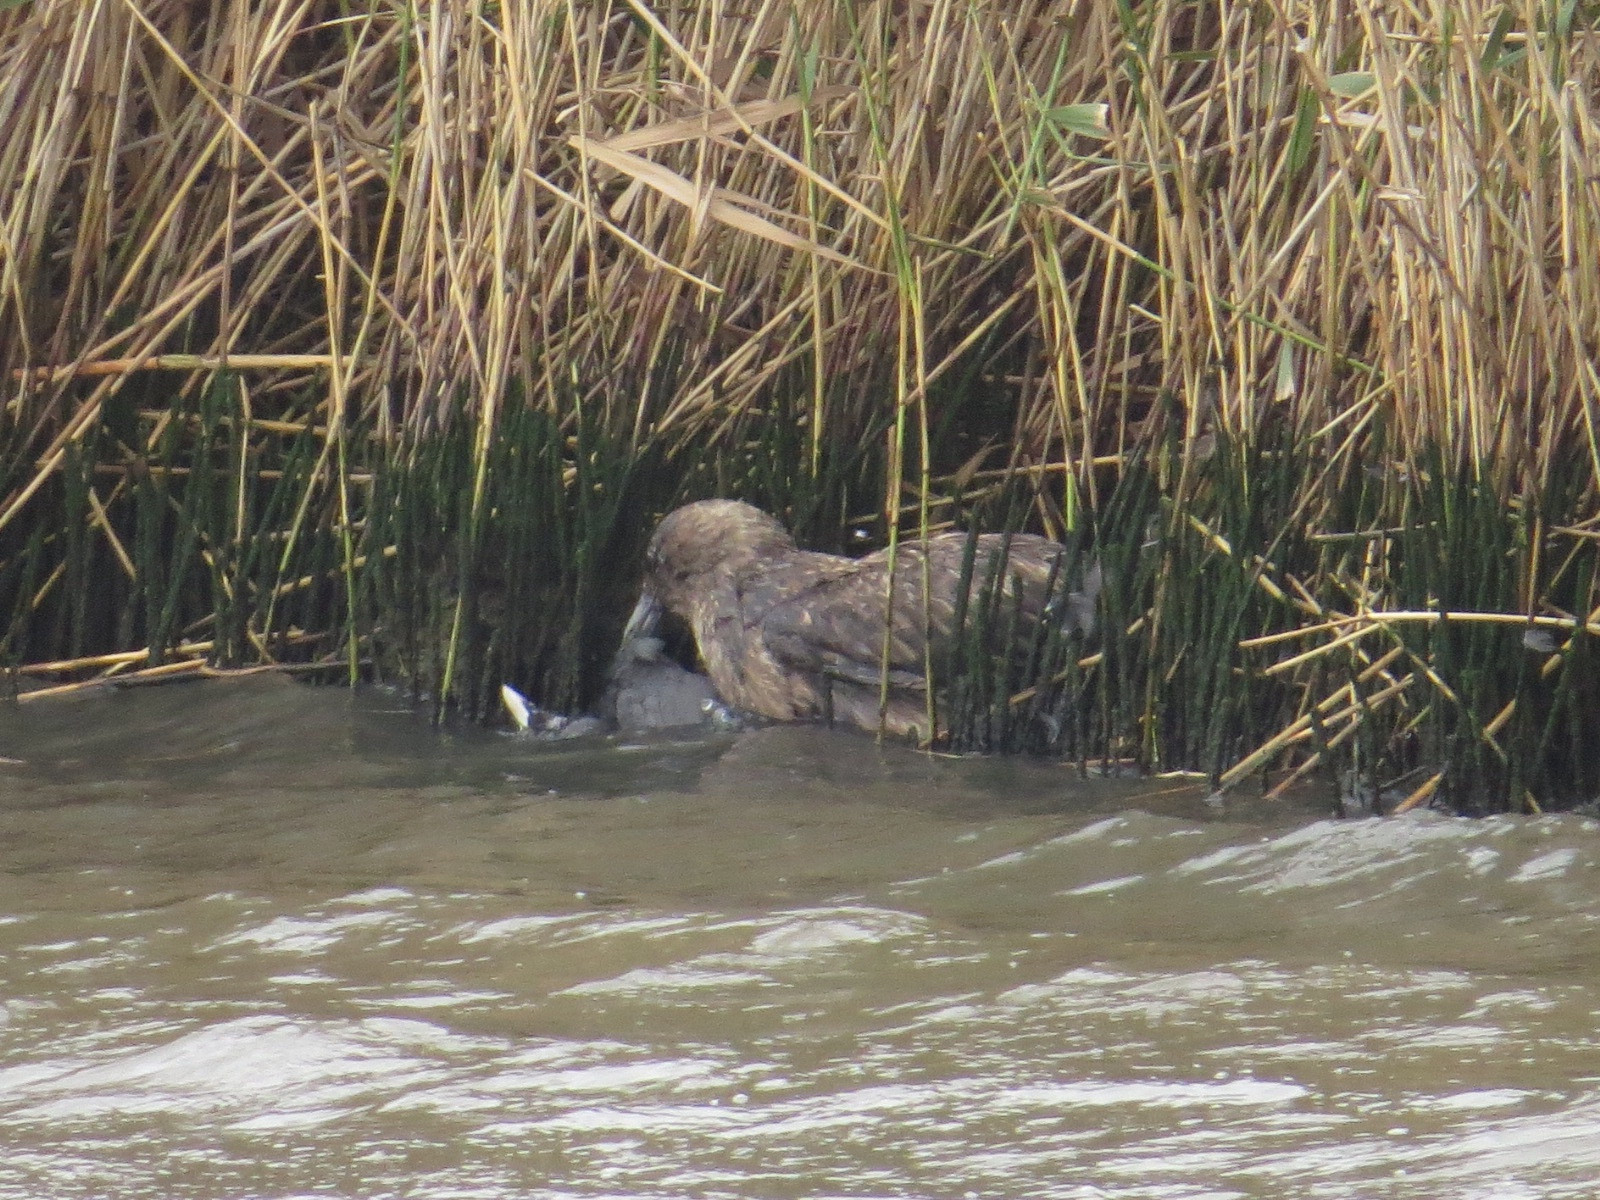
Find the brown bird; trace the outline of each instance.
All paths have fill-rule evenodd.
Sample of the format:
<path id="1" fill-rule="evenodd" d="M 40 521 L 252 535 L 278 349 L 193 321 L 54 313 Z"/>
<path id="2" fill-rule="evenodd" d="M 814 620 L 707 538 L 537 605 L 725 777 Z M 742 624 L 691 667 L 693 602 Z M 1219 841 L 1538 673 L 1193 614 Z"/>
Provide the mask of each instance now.
<path id="1" fill-rule="evenodd" d="M 871 729 L 926 738 L 927 663 L 942 670 L 954 642 L 969 535 L 952 532 L 900 543 L 895 558 L 887 662 L 884 647 L 891 556 L 886 549 L 855 560 L 801 549 L 778 521 L 751 505 L 729 500 L 708 500 L 683 506 L 664 517 L 649 543 L 642 593 L 623 640 L 652 635 L 663 608 L 688 622 L 706 672 L 723 702 L 736 709 L 778 720 L 835 719 Z M 1101 576 L 1096 562 L 1079 586 L 1051 605 L 1060 573 L 1073 567 L 1062 544 L 1034 535 L 978 534 L 968 577 L 969 605 L 979 602 L 1003 553 L 1004 611 L 1017 610 L 1025 629 L 1042 620 L 1059 620 L 1067 630 L 1092 632 Z M 880 715 L 880 684 L 887 673 L 888 710 Z"/>

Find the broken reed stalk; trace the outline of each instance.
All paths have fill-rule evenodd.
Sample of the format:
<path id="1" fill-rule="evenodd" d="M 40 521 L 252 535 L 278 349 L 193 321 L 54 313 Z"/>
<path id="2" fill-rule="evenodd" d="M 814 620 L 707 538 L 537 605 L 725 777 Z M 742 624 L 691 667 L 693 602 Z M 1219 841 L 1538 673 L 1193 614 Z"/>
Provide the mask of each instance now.
<path id="1" fill-rule="evenodd" d="M 1600 635 L 1600 609 L 1582 621 L 1571 617 L 1529 616 L 1512 613 L 1431 610 L 1423 611 L 1379 611 L 1375 610 L 1335 617 L 1319 624 L 1243 639 L 1239 643 L 1240 649 L 1252 649 L 1330 632 L 1339 634 L 1335 641 L 1302 653 L 1294 658 L 1283 660 L 1267 669 L 1266 673 L 1273 674 L 1295 667 L 1368 634 L 1388 627 L 1409 624 L 1435 625 L 1443 622 L 1510 626 L 1563 631 L 1569 634 L 1581 630 L 1591 636 Z"/>
<path id="2" fill-rule="evenodd" d="M 36 366 L 32 368 L 15 368 L 12 373 L 13 380 L 19 382 L 31 380 L 40 383 L 56 382 L 64 379 L 104 376 L 122 376 L 141 371 L 209 372 L 223 370 L 248 371 L 271 370 L 302 371 L 339 366 L 349 369 L 355 360 L 346 358 L 342 363 L 331 354 L 236 354 L 224 357 L 192 354 L 160 354 L 137 358 L 124 358 L 78 362 L 63 366 Z"/>

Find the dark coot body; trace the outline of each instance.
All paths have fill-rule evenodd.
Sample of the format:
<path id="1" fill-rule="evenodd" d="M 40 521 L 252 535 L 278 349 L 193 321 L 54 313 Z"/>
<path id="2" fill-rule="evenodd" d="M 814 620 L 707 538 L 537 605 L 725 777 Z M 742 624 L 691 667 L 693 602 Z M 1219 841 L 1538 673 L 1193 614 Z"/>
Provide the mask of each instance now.
<path id="1" fill-rule="evenodd" d="M 571 716 L 540 708 L 511 686 L 501 687 L 502 701 L 516 728 L 542 740 L 563 740 L 614 731 L 626 735 L 644 735 L 696 727 L 721 729 L 738 728 L 738 721 L 719 701 L 708 677 L 689 670 L 665 654 L 661 640 L 653 636 L 632 633 L 625 637 L 610 666 L 607 685 L 596 714 Z"/>
<path id="2" fill-rule="evenodd" d="M 621 733 L 634 734 L 719 723 L 725 718 L 709 678 L 690 671 L 663 654 L 660 640 L 649 636 L 631 636 L 625 639 L 612 666 L 608 689 L 602 701 L 602 712 Z"/>

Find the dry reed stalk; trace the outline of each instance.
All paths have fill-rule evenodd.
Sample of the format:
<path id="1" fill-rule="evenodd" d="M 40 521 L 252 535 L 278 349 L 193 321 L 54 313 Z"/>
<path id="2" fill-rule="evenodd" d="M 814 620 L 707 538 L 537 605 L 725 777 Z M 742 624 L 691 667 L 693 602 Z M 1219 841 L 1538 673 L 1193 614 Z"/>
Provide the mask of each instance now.
<path id="1" fill-rule="evenodd" d="M 1160 346 L 1149 383 L 1191 394 L 1212 364 L 1223 363 L 1221 421 L 1233 431 L 1254 427 L 1287 364 L 1297 424 L 1335 421 L 1352 400 L 1341 364 L 1375 361 L 1408 441 L 1434 440 L 1473 460 L 1517 460 L 1522 430 L 1536 471 L 1586 419 L 1594 372 L 1551 368 L 1591 362 L 1600 288 L 1577 254 L 1595 228 L 1593 117 L 1581 88 L 1489 48 L 1501 9 L 1487 4 L 1329 14 L 1308 3 L 1208 14 L 1157 4 L 1134 10 L 1133 46 L 1109 14 L 1032 3 L 991 22 L 945 5 L 904 26 L 876 8 L 755 6 L 711 21 L 691 7 L 507 8 L 493 26 L 468 7 L 442 3 L 412 22 L 392 13 L 324 24 L 322 11 L 234 10 L 218 30 L 183 26 L 181 3 L 127 10 L 32 4 L 7 14 L 5 55 L 15 108 L 47 119 L 14 121 L 0 153 L 0 176 L 27 181 L 7 207 L 6 310 L 31 369 L 57 369 L 120 340 L 162 354 L 203 298 L 234 314 L 211 338 L 225 354 L 283 281 L 321 272 L 321 245 L 361 280 L 363 338 L 385 370 L 416 374 L 408 420 L 438 416 L 445 380 L 473 381 L 462 403 L 476 410 L 519 374 L 548 405 L 562 406 L 562 363 L 607 365 L 617 379 L 639 378 L 690 316 L 684 399 L 619 392 L 598 397 L 640 434 L 735 429 L 706 410 L 748 410 L 762 394 L 779 327 L 740 318 L 797 297 L 810 325 L 795 346 L 828 379 L 861 366 L 893 282 L 872 274 L 812 275 L 820 262 L 848 260 L 893 276 L 896 221 L 937 305 L 922 319 L 931 340 L 953 346 L 981 320 L 988 287 L 1035 299 L 1017 318 L 1040 338 L 1041 389 L 1017 426 L 1033 463 L 1126 452 L 1128 376 L 1117 368 L 1131 342 Z M 69 293 L 39 287 L 45 215 L 74 193 L 91 199 L 73 235 Z M 124 332 L 38 335 L 83 295 L 144 314 Z M 27 83 L 53 69 L 115 102 L 110 113 Z M 168 136 L 158 147 L 123 148 L 157 95 Z M 335 187 L 345 208 L 380 218 L 333 231 L 318 197 Z M 1573 82 L 1594 71 L 1591 40 L 1572 39 L 1564 67 Z M 719 391 L 696 383 L 729 360 L 746 368 Z M 1128 270 L 1154 264 L 1158 286 L 1132 295 Z M 1345 354 L 1338 345 L 1365 326 L 1376 353 Z M 841 431 L 860 427 L 859 395 L 842 402 Z M 622 169 L 624 187 L 596 175 L 591 159 Z M 687 275 L 666 274 L 609 230 Z M 1065 20 L 1073 39 L 1030 36 Z M 1116 90 L 1131 52 L 1138 86 Z M 312 122 L 310 102 L 325 94 L 328 121 Z M 686 296 L 690 276 L 717 290 Z M 1199 187 L 1201 164 L 1223 190 Z M 224 248 L 237 280 L 214 266 Z M 1553 237 L 1560 269 L 1541 261 Z M 666 208 L 638 184 L 665 189 Z"/>

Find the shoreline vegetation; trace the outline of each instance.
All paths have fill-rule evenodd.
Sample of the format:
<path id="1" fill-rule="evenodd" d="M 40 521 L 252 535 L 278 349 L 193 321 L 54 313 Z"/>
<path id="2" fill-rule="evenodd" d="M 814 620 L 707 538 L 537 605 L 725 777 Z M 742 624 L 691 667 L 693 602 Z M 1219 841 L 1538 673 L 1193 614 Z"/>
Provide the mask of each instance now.
<path id="1" fill-rule="evenodd" d="M 1536 811 L 1600 798 L 1600 487 L 1600 45 L 1594 4 L 1273 0 L 1267 3 L 910 3 L 269 5 L 0 0 L 0 657 L 15 687 L 262 666 L 401 683 L 469 720 L 493 713 L 502 680 L 559 712 L 593 703 L 635 590 L 645 540 L 658 515 L 688 498 L 737 496 L 778 515 L 805 547 L 848 552 L 944 529 L 1024 529 L 1093 546 L 1105 571 L 1101 634 L 1077 652 L 1042 646 L 1018 668 L 964 658 L 950 716 L 956 749 L 1047 750 L 1064 758 L 1206 772 L 1221 786 L 1280 788 L 1317 776 L 1389 810 Z"/>

